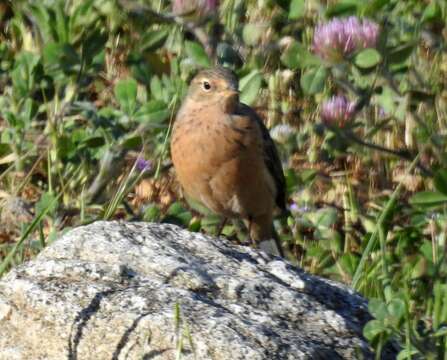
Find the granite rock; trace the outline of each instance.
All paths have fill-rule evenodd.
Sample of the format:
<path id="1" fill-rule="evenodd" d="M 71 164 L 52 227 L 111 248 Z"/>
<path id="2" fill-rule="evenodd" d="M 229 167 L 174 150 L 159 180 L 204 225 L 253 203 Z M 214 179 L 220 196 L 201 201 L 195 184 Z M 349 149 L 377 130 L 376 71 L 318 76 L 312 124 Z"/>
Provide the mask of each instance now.
<path id="1" fill-rule="evenodd" d="M 266 359 L 346 359 L 373 358 L 373 354 L 362 334 L 362 327 L 370 318 L 365 300 L 346 286 L 308 274 L 280 258 L 271 257 L 251 248 L 233 245 L 228 241 L 190 232 L 169 224 L 110 222 L 98 222 L 73 229 L 42 251 L 34 260 L 17 267 L 0 280 L 0 359 L 175 359 L 179 352 L 182 359 Z M 395 358 L 390 351 L 384 358 Z"/>

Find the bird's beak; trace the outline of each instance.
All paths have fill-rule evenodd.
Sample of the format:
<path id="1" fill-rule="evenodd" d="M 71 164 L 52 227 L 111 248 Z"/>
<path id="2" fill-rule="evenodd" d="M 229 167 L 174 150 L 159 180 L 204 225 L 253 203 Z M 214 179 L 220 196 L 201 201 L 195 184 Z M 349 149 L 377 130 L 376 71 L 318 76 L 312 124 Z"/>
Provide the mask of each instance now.
<path id="1" fill-rule="evenodd" d="M 237 97 L 235 96 L 239 97 L 239 91 L 230 89 L 228 89 L 224 91 L 225 97 L 231 98 L 229 97 Z"/>
<path id="2" fill-rule="evenodd" d="M 225 98 L 227 102 L 233 103 L 237 103 L 239 102 L 239 98 L 240 92 L 236 90 L 228 89 L 224 92 L 224 98 Z"/>

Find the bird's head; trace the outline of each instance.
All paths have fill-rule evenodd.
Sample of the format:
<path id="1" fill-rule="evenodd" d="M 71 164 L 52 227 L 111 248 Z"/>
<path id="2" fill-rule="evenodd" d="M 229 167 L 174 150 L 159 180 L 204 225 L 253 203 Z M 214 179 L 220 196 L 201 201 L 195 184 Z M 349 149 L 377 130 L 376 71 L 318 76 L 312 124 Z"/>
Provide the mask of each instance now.
<path id="1" fill-rule="evenodd" d="M 227 68 L 221 67 L 217 67 L 215 68 L 201 71 L 192 79 L 188 92 L 188 97 L 195 102 L 205 103 L 209 105 L 214 105 L 221 106 L 223 111 L 227 113 L 233 112 L 237 106 L 239 102 L 238 80 L 234 72 Z"/>

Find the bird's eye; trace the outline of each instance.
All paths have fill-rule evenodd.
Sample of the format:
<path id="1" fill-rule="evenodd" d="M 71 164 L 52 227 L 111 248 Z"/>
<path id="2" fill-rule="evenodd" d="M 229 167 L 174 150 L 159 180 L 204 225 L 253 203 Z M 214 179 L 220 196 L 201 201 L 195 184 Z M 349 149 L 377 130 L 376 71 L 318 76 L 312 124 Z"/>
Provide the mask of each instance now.
<path id="1" fill-rule="evenodd" d="M 203 84 L 203 89 L 206 91 L 210 91 L 211 89 L 211 85 L 208 81 L 204 81 Z"/>

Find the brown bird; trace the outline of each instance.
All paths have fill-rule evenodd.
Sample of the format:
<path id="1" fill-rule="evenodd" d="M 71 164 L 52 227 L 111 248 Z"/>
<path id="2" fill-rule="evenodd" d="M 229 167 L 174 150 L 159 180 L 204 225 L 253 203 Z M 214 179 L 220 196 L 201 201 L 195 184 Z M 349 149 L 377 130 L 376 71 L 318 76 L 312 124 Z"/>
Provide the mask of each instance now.
<path id="1" fill-rule="evenodd" d="M 273 214 L 276 207 L 285 210 L 285 180 L 279 156 L 267 129 L 260 118 L 252 108 L 239 102 L 238 79 L 232 71 L 222 66 L 212 69 L 202 71 L 193 78 L 186 97 L 176 117 L 171 140 L 171 154 L 177 177 L 187 196 L 201 203 L 214 212 L 227 218 L 242 218 L 247 225 L 250 239 L 263 250 L 270 253 L 283 256 L 281 247 L 273 230 Z"/>

